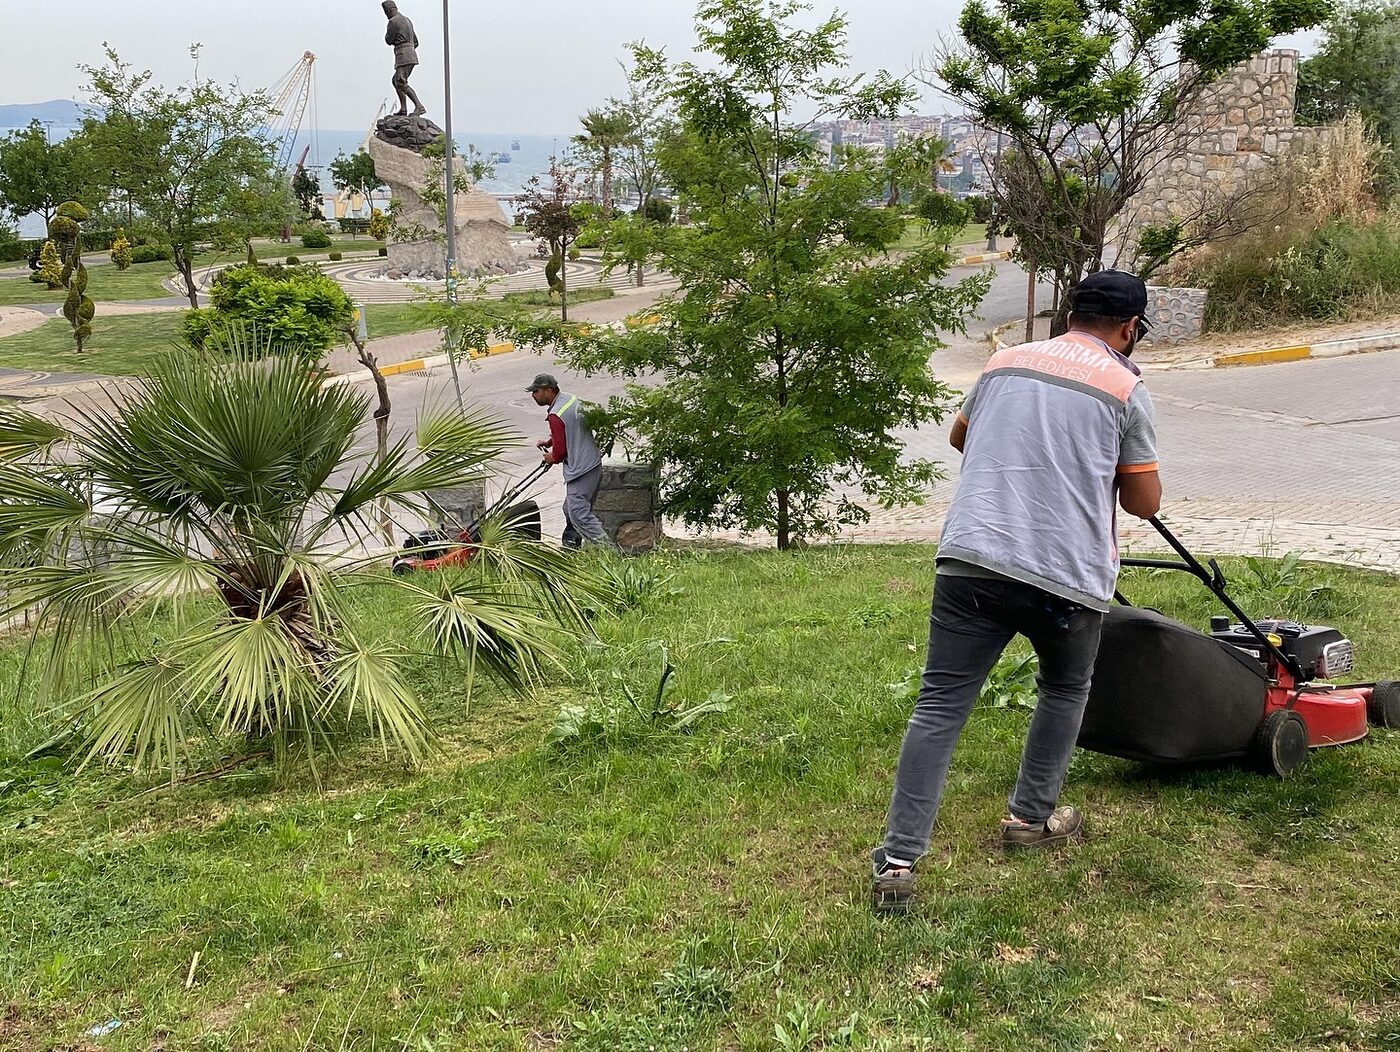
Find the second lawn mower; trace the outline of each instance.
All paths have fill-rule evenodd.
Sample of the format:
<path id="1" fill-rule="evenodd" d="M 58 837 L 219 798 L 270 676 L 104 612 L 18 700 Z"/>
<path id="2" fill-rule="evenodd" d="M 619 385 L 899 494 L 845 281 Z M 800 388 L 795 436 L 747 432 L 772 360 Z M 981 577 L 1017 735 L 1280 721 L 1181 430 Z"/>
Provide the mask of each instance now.
<path id="1" fill-rule="evenodd" d="M 1400 728 L 1400 682 L 1336 683 L 1353 669 L 1353 644 L 1336 628 L 1306 625 L 1287 619 L 1252 620 L 1230 597 L 1225 576 L 1214 559 L 1203 566 L 1157 518 L 1152 523 L 1180 560 L 1123 558 L 1122 566 L 1184 571 L 1200 580 L 1232 616 L 1213 616 L 1208 635 L 1150 609 L 1132 607 L 1120 592 L 1117 605 L 1106 614 L 1091 689 L 1078 742 L 1081 748 L 1130 759 L 1163 763 L 1198 763 L 1253 756 L 1264 770 L 1284 778 L 1305 761 L 1310 749 L 1359 741 L 1368 734 L 1368 724 Z"/>
<path id="2" fill-rule="evenodd" d="M 516 502 L 522 494 L 548 471 L 550 464 L 541 464 L 462 530 L 443 529 L 426 531 L 410 535 L 405 540 L 402 553 L 393 559 L 392 572 L 398 576 L 418 571 L 434 571 L 449 567 L 466 565 L 475 555 L 481 542 L 481 525 L 489 517 L 499 514 L 506 530 L 539 541 L 542 535 L 539 505 L 531 500 Z"/>

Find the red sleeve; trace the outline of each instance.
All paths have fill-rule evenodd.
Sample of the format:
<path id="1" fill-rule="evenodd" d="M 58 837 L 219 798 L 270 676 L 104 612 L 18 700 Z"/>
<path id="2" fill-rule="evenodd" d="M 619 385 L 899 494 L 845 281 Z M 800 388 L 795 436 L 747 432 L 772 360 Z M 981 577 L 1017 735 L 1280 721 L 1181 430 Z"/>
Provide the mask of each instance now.
<path id="1" fill-rule="evenodd" d="M 566 432 L 562 421 L 557 415 L 550 414 L 547 418 L 551 436 L 550 463 L 561 463 L 567 458 Z"/>

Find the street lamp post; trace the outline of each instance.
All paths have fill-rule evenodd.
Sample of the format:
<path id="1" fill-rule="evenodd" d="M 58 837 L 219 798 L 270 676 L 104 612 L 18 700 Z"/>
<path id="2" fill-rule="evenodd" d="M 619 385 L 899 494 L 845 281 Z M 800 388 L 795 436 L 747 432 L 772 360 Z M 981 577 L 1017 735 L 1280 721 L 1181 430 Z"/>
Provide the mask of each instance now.
<path id="1" fill-rule="evenodd" d="M 449 0 L 443 0 L 444 113 L 445 135 L 445 219 L 447 252 L 445 281 L 448 306 L 455 306 L 457 302 L 455 207 L 455 147 L 453 138 L 452 119 Z M 452 344 L 452 332 L 448 330 L 448 356 L 459 408 L 463 408 L 463 397 L 455 350 Z"/>
<path id="2" fill-rule="evenodd" d="M 989 233 L 987 245 L 987 251 L 992 252 L 997 251 L 996 216 L 991 216 L 992 223 Z M 998 166 L 1001 158 L 1003 137 L 1002 132 L 998 129 L 997 136 L 997 142 L 994 166 Z M 995 179 L 995 173 L 992 178 Z"/>

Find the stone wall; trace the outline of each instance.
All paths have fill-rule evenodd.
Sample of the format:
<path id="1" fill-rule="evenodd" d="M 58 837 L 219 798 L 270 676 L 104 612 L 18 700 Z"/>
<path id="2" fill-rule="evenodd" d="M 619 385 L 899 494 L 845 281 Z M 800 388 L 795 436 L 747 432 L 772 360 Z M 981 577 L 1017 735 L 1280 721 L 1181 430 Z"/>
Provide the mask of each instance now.
<path id="1" fill-rule="evenodd" d="M 1324 142 L 1331 129 L 1296 126 L 1295 115 L 1299 54 L 1291 49 L 1268 52 L 1247 61 L 1206 88 L 1182 121 L 1181 127 L 1190 140 L 1185 154 L 1160 160 L 1124 213 L 1128 247 L 1136 245 L 1133 231 L 1146 224 L 1156 225 L 1189 218 L 1224 204 L 1259 186 L 1277 162 L 1293 152 Z"/>
<path id="2" fill-rule="evenodd" d="M 659 493 L 657 472 L 650 466 L 612 460 L 604 462 L 594 509 L 609 536 L 628 554 L 637 554 L 652 550 L 662 536 L 662 524 L 658 513 Z"/>
<path id="3" fill-rule="evenodd" d="M 1159 346 L 1186 342 L 1198 338 L 1202 332 L 1208 291 L 1200 288 L 1149 286 L 1147 317 L 1152 329 L 1146 342 Z"/>

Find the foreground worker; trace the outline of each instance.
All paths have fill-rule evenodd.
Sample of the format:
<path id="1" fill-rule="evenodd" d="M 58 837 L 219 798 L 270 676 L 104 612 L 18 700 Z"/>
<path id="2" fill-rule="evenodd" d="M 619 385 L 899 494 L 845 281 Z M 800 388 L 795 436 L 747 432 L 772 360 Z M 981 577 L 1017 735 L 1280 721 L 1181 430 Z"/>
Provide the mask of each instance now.
<path id="1" fill-rule="evenodd" d="M 914 903 L 916 865 L 926 852 L 955 745 L 989 673 L 1015 634 L 1026 636 L 1039 658 L 1038 697 L 1000 839 L 1007 849 L 1049 847 L 1082 838 L 1083 816 L 1073 807 L 1057 805 L 1087 701 L 1103 616 L 1115 591 L 1118 568 L 1114 504 L 1143 519 L 1156 515 L 1161 500 L 1152 405 L 1130 354 L 1146 330 L 1146 285 L 1131 274 L 1107 270 L 1086 277 L 1072 293 L 1068 333 L 1053 339 L 1002 349 L 992 356 L 953 426 L 949 442 L 965 456 L 939 546 L 926 667 L 901 751 L 883 845 L 873 851 L 872 904 L 877 911 L 904 911 Z"/>

